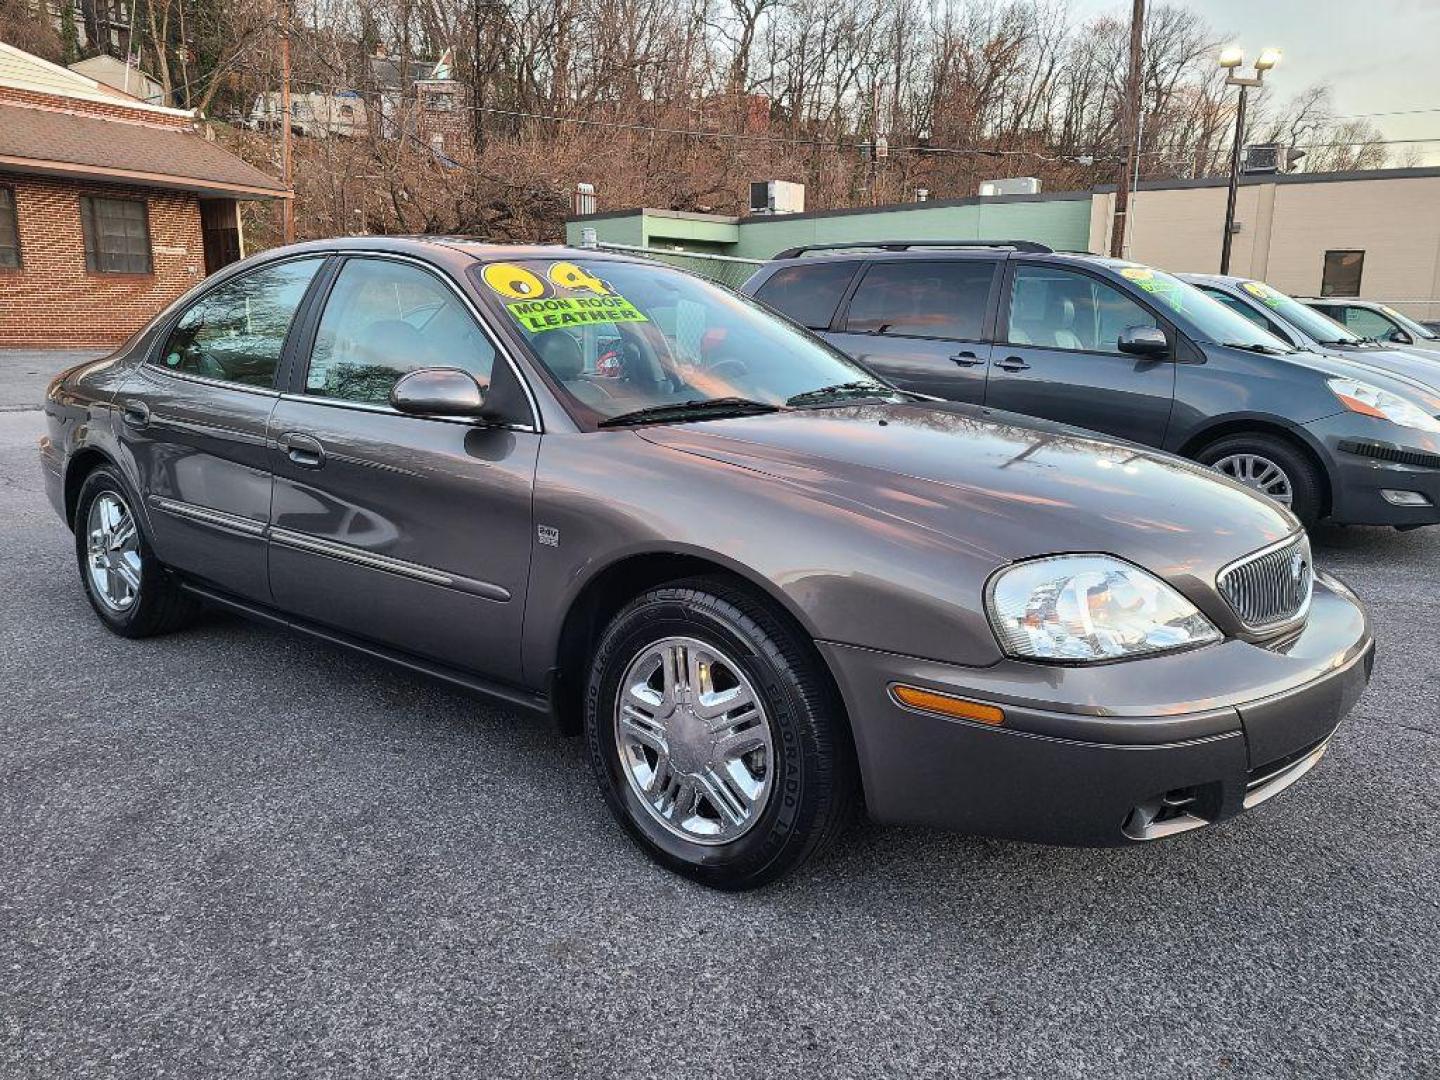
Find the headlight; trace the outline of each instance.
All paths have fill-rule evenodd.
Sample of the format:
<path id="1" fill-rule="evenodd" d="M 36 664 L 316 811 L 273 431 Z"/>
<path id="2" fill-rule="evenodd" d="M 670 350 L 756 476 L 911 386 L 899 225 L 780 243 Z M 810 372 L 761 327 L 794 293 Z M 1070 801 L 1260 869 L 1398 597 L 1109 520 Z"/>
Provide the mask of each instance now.
<path id="1" fill-rule="evenodd" d="M 1440 432 L 1440 420 L 1409 400 L 1361 381 L 1345 378 L 1332 378 L 1327 380 L 1328 386 L 1346 408 L 1357 413 L 1387 420 L 1400 426 L 1432 432 Z"/>
<path id="2" fill-rule="evenodd" d="M 1007 654 L 1025 658 L 1085 662 L 1137 656 L 1212 642 L 1222 638 L 1216 627 L 1185 598 L 1160 579 L 1133 565 L 1105 555 L 1077 555 L 1046 558 L 1019 563 L 999 573 L 991 582 L 987 598 L 988 617 Z"/>

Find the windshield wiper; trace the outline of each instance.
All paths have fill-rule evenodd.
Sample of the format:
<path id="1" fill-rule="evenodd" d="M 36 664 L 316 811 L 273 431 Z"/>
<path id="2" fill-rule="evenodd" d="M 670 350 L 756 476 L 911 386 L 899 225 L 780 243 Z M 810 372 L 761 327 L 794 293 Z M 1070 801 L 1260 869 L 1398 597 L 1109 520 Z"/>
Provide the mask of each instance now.
<path id="1" fill-rule="evenodd" d="M 1299 350 L 1280 348 L 1259 343 L 1222 342 L 1223 346 L 1254 352 L 1266 355 L 1286 356 L 1291 355 Z"/>
<path id="2" fill-rule="evenodd" d="M 779 411 L 779 407 L 765 402 L 739 397 L 720 397 L 709 399 L 695 399 L 679 402 L 657 404 L 600 420 L 597 426 L 604 428 L 676 421 L 686 421 L 734 416 L 755 415 Z"/>
<path id="3" fill-rule="evenodd" d="M 801 392 L 787 399 L 786 405 L 794 407 L 849 397 L 889 397 L 903 392 L 880 383 L 869 380 L 853 380 Z"/>

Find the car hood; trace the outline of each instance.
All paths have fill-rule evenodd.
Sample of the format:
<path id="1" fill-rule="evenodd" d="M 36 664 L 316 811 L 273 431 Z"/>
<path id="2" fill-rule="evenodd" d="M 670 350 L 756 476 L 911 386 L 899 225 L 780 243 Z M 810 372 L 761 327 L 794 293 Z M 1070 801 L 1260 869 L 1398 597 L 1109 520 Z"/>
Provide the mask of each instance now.
<path id="1" fill-rule="evenodd" d="M 788 482 L 817 500 L 843 503 L 898 526 L 944 535 L 959 553 L 994 563 L 1063 552 L 1107 552 L 1126 558 L 1180 583 L 1190 578 L 1212 589 L 1215 572 L 1229 562 L 1294 533 L 1299 523 L 1278 505 L 1196 464 L 1136 445 L 1113 442 L 1076 429 L 959 403 L 853 405 L 639 429 L 639 435 L 654 444 L 732 464 Z"/>
<path id="2" fill-rule="evenodd" d="M 1317 348 L 1315 351 L 1353 366 L 1398 379 L 1434 394 L 1440 394 L 1440 353 L 1432 353 L 1427 356 L 1406 352 L 1398 349 L 1342 348 Z"/>

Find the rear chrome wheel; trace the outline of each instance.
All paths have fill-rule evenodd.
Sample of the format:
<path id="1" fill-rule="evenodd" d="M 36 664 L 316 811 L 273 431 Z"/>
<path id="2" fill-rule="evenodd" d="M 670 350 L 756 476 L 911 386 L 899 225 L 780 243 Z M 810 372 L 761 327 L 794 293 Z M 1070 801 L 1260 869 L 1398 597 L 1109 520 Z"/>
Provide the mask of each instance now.
<path id="1" fill-rule="evenodd" d="M 649 815 L 666 830 L 695 844 L 710 845 L 731 842 L 750 830 L 762 814 L 772 789 L 774 745 L 767 711 L 740 665 L 722 650 L 693 638 L 668 636 L 643 647 L 629 663 L 621 679 L 614 712 L 614 731 L 622 772 Z"/>
<path id="2" fill-rule="evenodd" d="M 143 570 L 139 533 L 132 512 L 123 498 L 115 492 L 107 491 L 98 495 L 90 504 L 86 522 L 86 544 L 88 568 L 93 594 L 112 611 L 123 612 L 134 605 L 140 594 Z"/>
<path id="3" fill-rule="evenodd" d="M 150 546 L 144 519 L 135 511 L 139 503 L 116 469 L 102 464 L 87 474 L 77 495 L 72 522 L 77 562 L 85 591 L 93 609 L 109 629 L 128 638 L 141 638 L 178 629 L 191 619 L 199 607 L 159 561 Z"/>
<path id="4" fill-rule="evenodd" d="M 1294 498 L 1294 489 L 1291 479 L 1281 465 L 1257 453 L 1231 453 L 1213 462 L 1211 467 L 1249 487 L 1288 507 L 1292 505 Z"/>

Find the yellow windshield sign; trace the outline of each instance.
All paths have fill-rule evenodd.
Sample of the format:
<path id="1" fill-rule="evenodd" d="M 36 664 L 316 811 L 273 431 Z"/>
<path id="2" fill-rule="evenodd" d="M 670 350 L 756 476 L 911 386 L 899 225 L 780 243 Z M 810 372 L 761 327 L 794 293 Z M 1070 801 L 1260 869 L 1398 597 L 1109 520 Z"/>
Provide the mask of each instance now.
<path id="1" fill-rule="evenodd" d="M 1181 283 L 1176 280 L 1157 277 L 1152 269 L 1145 267 L 1124 267 L 1119 270 L 1121 276 L 1133 282 L 1140 288 L 1166 304 L 1176 311 L 1183 311 L 1183 295 L 1181 291 Z"/>
<path id="2" fill-rule="evenodd" d="M 505 305 L 508 313 L 527 330 L 534 333 L 555 329 L 598 323 L 648 323 L 648 318 L 623 297 L 612 295 L 603 297 L 551 297 L 546 299 L 510 302 Z"/>
<path id="3" fill-rule="evenodd" d="M 1246 292 L 1271 308 L 1279 308 L 1287 298 L 1282 293 L 1263 283 L 1248 281 L 1241 283 L 1241 288 Z"/>
<path id="4" fill-rule="evenodd" d="M 530 333 L 598 323 L 642 323 L 650 321 L 638 308 L 617 293 L 599 276 L 571 261 L 557 261 L 546 266 L 503 262 L 486 265 L 481 275 L 486 285 L 504 299 L 506 311 Z"/>

